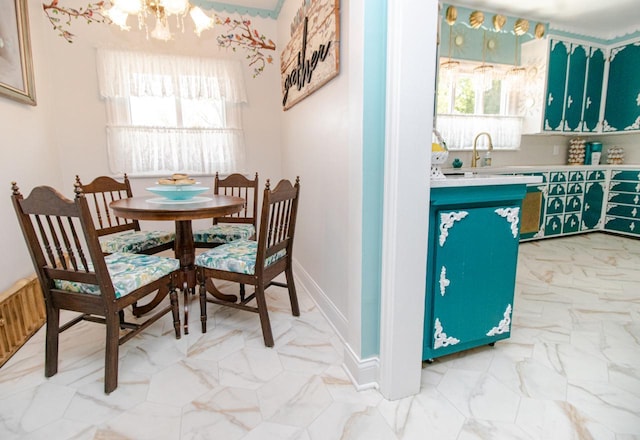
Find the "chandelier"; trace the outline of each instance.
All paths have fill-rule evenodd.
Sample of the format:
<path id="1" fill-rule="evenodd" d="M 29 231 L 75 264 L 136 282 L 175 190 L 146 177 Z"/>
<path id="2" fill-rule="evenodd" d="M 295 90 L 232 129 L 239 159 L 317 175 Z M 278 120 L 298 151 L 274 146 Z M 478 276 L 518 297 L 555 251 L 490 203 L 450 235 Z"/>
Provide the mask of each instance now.
<path id="1" fill-rule="evenodd" d="M 526 72 L 526 68 L 519 65 L 519 37 L 525 34 L 529 29 L 529 23 L 527 20 L 520 18 L 515 23 L 513 31 L 515 38 L 515 53 L 513 66 L 507 73 L 507 78 L 517 87 L 524 79 Z"/>
<path id="2" fill-rule="evenodd" d="M 457 17 L 457 10 L 455 6 L 449 5 L 446 11 L 445 19 L 449 27 L 449 35 L 448 56 L 448 60 L 442 63 L 440 67 L 445 72 L 449 73 L 457 71 L 461 62 L 452 60 L 451 53 L 452 53 L 453 37 L 453 25 L 455 24 Z"/>
<path id="3" fill-rule="evenodd" d="M 486 30 L 484 30 L 483 33 L 482 60 L 482 64 L 481 64 L 473 69 L 473 79 L 475 86 L 483 91 L 491 89 L 493 85 L 494 66 L 485 62 L 485 53 L 487 45 L 486 36 Z"/>
<path id="4" fill-rule="evenodd" d="M 137 15 L 139 28 L 144 27 L 147 32 L 147 36 L 164 41 L 172 40 L 172 35 L 169 25 L 169 17 L 175 15 L 178 29 L 184 30 L 184 17 L 189 14 L 195 26 L 195 32 L 199 37 L 201 32 L 213 27 L 215 20 L 205 14 L 201 8 L 191 5 L 188 0 L 111 0 L 112 7 L 104 13 L 117 25 L 123 30 L 129 30 L 127 23 L 128 15 Z M 149 33 L 146 20 L 148 16 L 155 17 L 155 28 Z"/>

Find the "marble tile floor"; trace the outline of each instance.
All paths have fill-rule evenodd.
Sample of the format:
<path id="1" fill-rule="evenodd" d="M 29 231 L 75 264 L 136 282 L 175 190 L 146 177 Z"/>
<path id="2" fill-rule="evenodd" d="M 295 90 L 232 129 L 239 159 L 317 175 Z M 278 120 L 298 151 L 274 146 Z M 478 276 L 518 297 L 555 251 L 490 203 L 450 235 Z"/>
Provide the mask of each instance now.
<path id="1" fill-rule="evenodd" d="M 267 290 L 276 346 L 264 348 L 257 315 L 209 305 L 209 333 L 200 333 L 197 301 L 191 303 L 191 333 L 178 341 L 173 338 L 169 316 L 121 346 L 119 388 L 108 396 L 103 393 L 103 326 L 85 323 L 64 333 L 61 339 L 59 373 L 48 380 L 43 375 L 44 331 L 40 330 L 0 371 L 0 439 L 221 439 L 225 440 L 428 439 L 584 439 L 621 440 L 640 439 L 640 241 L 598 233 L 521 244 L 511 338 L 496 344 L 437 359 L 423 369 L 421 393 L 398 401 L 387 401 L 375 390 L 356 392 L 342 369 L 342 343 L 314 304 L 300 289 L 302 316 L 291 317 L 286 292 L 277 286 Z"/>

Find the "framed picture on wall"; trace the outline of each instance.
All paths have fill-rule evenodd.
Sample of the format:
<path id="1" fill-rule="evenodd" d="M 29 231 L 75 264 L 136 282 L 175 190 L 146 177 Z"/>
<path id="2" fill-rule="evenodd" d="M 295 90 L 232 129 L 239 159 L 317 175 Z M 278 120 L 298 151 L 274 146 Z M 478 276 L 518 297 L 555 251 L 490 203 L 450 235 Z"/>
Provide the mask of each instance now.
<path id="1" fill-rule="evenodd" d="M 27 0 L 0 0 L 0 48 L 0 96 L 5 96 L 12 99 L 32 105 L 36 105 L 31 48 L 30 43 L 27 4 Z"/>
<path id="2" fill-rule="evenodd" d="M 302 4 L 299 9 L 291 24 L 291 38 L 281 53 L 281 75 L 282 99 L 283 110 L 287 110 L 323 86 L 339 74 L 340 18 L 340 0 L 300 0 Z"/>

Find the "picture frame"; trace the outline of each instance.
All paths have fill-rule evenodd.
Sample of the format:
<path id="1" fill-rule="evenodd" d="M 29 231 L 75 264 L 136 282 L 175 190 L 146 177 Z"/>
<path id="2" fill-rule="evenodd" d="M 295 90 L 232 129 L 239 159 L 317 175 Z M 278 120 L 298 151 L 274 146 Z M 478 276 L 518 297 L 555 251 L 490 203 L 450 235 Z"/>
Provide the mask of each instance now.
<path id="1" fill-rule="evenodd" d="M 322 87 L 339 74 L 340 44 L 340 0 L 300 0 L 302 4 L 291 24 L 291 38 L 281 53 L 281 72 L 282 104 L 284 112 L 289 109 Z"/>
<path id="2" fill-rule="evenodd" d="M 4 12 L 0 16 L 0 95 L 27 104 L 36 106 L 36 100 L 31 48 L 30 42 L 27 0 L 0 0 L 0 10 Z"/>

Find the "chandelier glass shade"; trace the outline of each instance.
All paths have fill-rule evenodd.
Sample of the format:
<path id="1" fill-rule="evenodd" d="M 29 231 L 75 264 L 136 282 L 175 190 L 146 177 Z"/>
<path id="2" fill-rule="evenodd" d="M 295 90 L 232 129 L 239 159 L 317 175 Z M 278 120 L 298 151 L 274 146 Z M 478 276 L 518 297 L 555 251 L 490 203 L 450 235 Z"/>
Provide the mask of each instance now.
<path id="1" fill-rule="evenodd" d="M 455 6 L 449 5 L 446 11 L 446 21 L 449 26 L 448 59 L 440 64 L 440 73 L 442 78 L 446 84 L 450 84 L 455 83 L 460 65 L 460 62 L 452 59 L 453 33 L 453 25 L 455 24 L 457 17 L 457 10 Z"/>
<path id="2" fill-rule="evenodd" d="M 479 88 L 484 91 L 489 90 L 492 86 L 493 77 L 494 71 L 494 66 L 490 64 L 486 64 L 485 59 L 485 51 L 487 46 L 486 37 L 486 31 L 483 31 L 482 61 L 482 64 L 474 68 L 473 72 L 474 78 L 473 78 L 477 88 Z"/>
<path id="3" fill-rule="evenodd" d="M 184 18 L 188 13 L 194 24 L 196 34 L 200 36 L 202 31 L 212 28 L 215 22 L 214 18 L 207 16 L 201 8 L 191 5 L 188 0 L 111 0 L 113 6 L 105 12 L 112 22 L 117 25 L 123 30 L 131 29 L 127 22 L 129 16 L 133 15 L 138 17 L 139 28 L 145 28 L 147 35 L 159 40 L 166 41 L 171 40 L 173 35 L 169 26 L 169 16 L 175 16 L 178 29 L 184 30 Z M 155 28 L 149 33 L 147 22 L 148 17 L 155 18 Z"/>
<path id="4" fill-rule="evenodd" d="M 526 68 L 519 65 L 519 37 L 525 34 L 529 28 L 529 24 L 527 20 L 521 19 L 517 19 L 513 32 L 515 36 L 515 53 L 513 66 L 507 73 L 508 79 L 516 86 L 520 85 L 524 81 L 526 73 Z"/>

